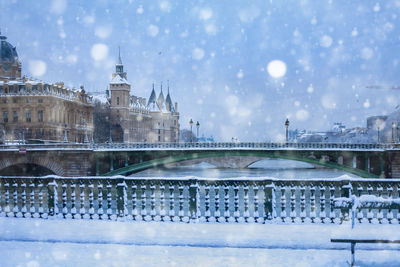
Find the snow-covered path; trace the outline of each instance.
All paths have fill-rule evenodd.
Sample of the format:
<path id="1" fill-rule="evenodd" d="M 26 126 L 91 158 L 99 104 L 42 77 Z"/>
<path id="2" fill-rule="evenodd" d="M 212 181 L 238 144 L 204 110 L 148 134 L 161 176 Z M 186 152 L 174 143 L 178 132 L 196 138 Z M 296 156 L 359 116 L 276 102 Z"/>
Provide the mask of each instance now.
<path id="1" fill-rule="evenodd" d="M 95 221 L 79 220 L 51 220 L 0 218 L 0 258 L 1 266 L 148 266 L 257 266 L 345 266 L 350 257 L 349 244 L 331 244 L 330 238 L 352 234 L 360 235 L 398 238 L 400 225 L 357 225 L 355 231 L 350 231 L 350 225 L 335 225 L 307 224 L 303 225 L 257 224 L 199 224 Z M 356 262 L 365 266 L 400 266 L 400 245 L 357 245 L 356 254 Z"/>

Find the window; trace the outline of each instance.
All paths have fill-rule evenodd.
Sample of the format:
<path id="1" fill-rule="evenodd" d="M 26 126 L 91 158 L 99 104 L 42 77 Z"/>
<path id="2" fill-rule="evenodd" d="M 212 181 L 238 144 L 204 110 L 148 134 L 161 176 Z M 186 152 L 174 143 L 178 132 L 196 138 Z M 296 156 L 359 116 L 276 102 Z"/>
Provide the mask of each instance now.
<path id="1" fill-rule="evenodd" d="M 13 111 L 13 122 L 18 122 L 18 112 L 17 111 Z"/>
<path id="2" fill-rule="evenodd" d="M 27 98 L 26 101 L 26 103 L 31 103 L 31 99 L 29 98 Z"/>
<path id="3" fill-rule="evenodd" d="M 117 99 L 117 105 L 119 105 L 119 97 L 117 97 L 116 101 Z"/>
<path id="4" fill-rule="evenodd" d="M 17 98 L 13 98 L 13 103 L 17 103 L 18 102 Z"/>
<path id="5" fill-rule="evenodd" d="M 28 110 L 26 112 L 26 122 L 31 122 L 31 112 L 32 111 Z"/>
<path id="6" fill-rule="evenodd" d="M 39 98 L 41 99 L 38 99 L 38 103 L 43 103 L 43 99 Z"/>
<path id="7" fill-rule="evenodd" d="M 4 123 L 8 122 L 8 111 L 3 111 L 3 121 Z"/>
<path id="8" fill-rule="evenodd" d="M 38 113 L 38 122 L 43 122 L 43 110 L 39 110 Z"/>

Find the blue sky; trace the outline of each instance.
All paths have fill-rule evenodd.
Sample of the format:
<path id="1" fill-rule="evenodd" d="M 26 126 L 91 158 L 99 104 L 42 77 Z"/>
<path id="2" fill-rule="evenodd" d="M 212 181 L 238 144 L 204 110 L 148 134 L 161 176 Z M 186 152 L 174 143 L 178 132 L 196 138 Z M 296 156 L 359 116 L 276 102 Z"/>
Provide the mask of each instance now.
<path id="1" fill-rule="evenodd" d="M 178 101 L 181 114 L 181 128 L 188 128 L 190 118 L 201 123 L 200 133 L 214 136 L 218 140 L 230 140 L 235 137 L 242 141 L 282 140 L 284 133 L 284 120 L 289 117 L 291 129 L 328 130 L 334 122 L 344 122 L 348 127 L 365 126 L 366 116 L 391 113 L 399 103 L 400 90 L 391 90 L 391 86 L 400 86 L 400 31 L 399 27 L 400 1 L 323 1 L 193 1 L 99 1 L 95 2 L 58 0 L 50 1 L 12 1 L 0 0 L 0 25 L 2 32 L 17 49 L 23 65 L 23 74 L 51 82 L 63 81 L 70 87 L 78 87 L 82 83 L 88 91 L 104 91 L 111 77 L 117 57 L 119 45 L 128 78 L 133 87 L 132 94 L 149 98 L 153 81 L 159 90 L 160 82 L 169 80 L 173 102 Z M 284 63 L 285 69 L 267 68 L 274 59 Z M 380 85 L 383 89 L 370 89 L 369 85 Z"/>

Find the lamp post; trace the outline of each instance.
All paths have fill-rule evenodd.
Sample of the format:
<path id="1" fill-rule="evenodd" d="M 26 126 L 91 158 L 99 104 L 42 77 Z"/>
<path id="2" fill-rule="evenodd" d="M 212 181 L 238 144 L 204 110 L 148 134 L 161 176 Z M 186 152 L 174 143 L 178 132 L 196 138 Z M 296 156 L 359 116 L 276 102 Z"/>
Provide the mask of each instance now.
<path id="1" fill-rule="evenodd" d="M 189 122 L 190 126 L 190 131 L 191 135 L 190 133 L 190 139 L 192 143 L 193 141 L 193 136 L 192 131 L 193 121 L 191 118 Z"/>
<path id="2" fill-rule="evenodd" d="M 198 143 L 199 130 L 200 124 L 197 120 L 196 126 L 197 128 L 197 137 L 196 135 L 197 140 L 196 140 Z"/>
<path id="3" fill-rule="evenodd" d="M 285 122 L 286 134 L 286 142 L 288 142 L 288 132 L 289 122 L 288 117 Z"/>
<path id="4" fill-rule="evenodd" d="M 392 143 L 394 143 L 394 134 L 395 124 L 396 123 L 392 122 Z"/>

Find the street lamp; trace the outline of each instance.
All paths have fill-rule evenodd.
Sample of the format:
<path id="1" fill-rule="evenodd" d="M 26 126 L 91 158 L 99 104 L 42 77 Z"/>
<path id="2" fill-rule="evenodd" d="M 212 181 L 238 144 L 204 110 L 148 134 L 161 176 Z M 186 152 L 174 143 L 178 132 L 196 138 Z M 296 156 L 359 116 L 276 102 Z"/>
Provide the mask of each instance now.
<path id="1" fill-rule="evenodd" d="M 392 143 L 394 143 L 394 134 L 395 124 L 396 123 L 392 122 Z"/>
<path id="2" fill-rule="evenodd" d="M 190 139 L 192 143 L 193 141 L 193 136 L 192 131 L 193 121 L 191 118 L 189 122 L 190 126 Z"/>
<path id="3" fill-rule="evenodd" d="M 200 124 L 197 120 L 196 126 L 197 128 L 197 137 L 196 135 L 197 140 L 196 140 L 198 143 L 199 130 Z"/>
<path id="4" fill-rule="evenodd" d="M 288 117 L 285 122 L 286 132 L 286 142 L 288 142 L 288 132 L 289 122 Z"/>

